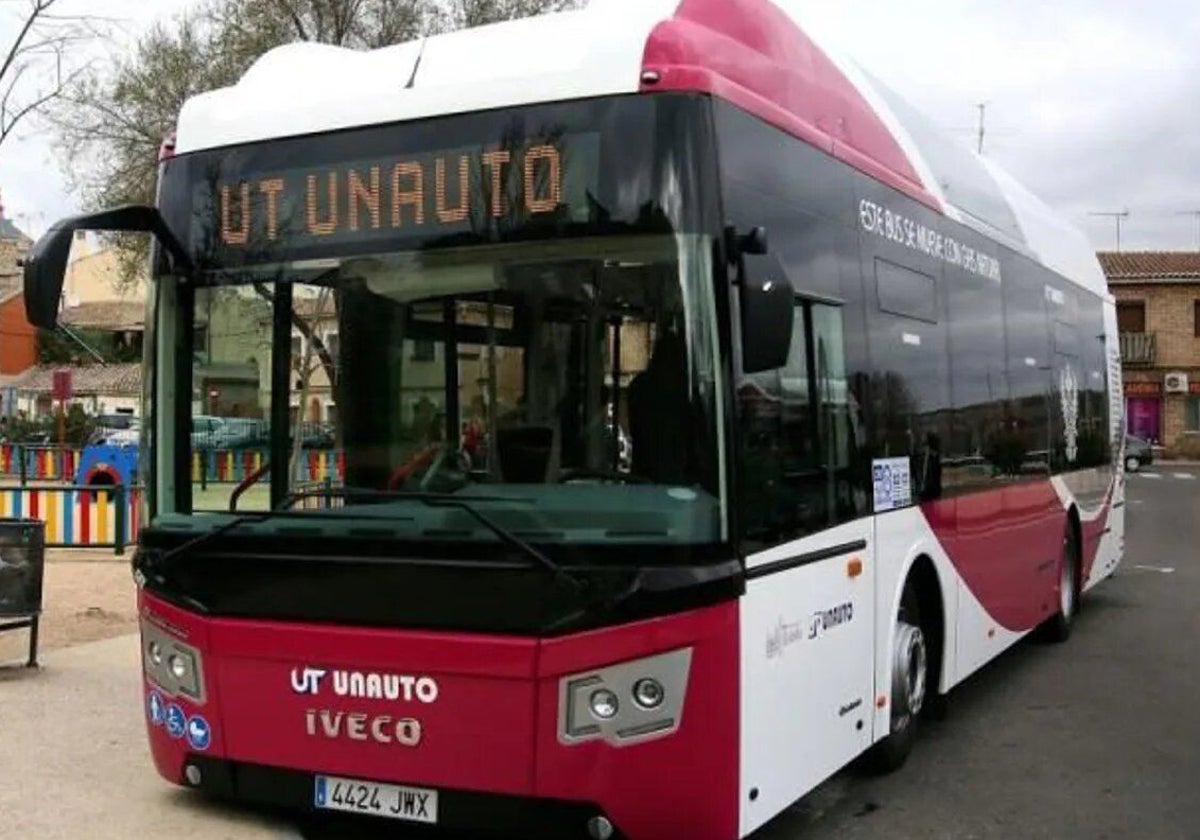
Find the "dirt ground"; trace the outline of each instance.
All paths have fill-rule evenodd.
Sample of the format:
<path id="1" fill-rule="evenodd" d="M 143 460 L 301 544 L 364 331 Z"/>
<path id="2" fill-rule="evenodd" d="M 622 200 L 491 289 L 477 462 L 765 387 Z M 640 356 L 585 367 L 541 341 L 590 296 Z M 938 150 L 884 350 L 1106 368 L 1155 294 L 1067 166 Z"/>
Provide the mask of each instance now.
<path id="1" fill-rule="evenodd" d="M 110 550 L 48 550 L 45 572 L 39 649 L 43 651 L 136 632 L 136 588 L 132 578 L 129 555 L 124 558 L 114 556 Z M 28 630 L 0 632 L 0 664 L 24 659 L 28 648 Z"/>

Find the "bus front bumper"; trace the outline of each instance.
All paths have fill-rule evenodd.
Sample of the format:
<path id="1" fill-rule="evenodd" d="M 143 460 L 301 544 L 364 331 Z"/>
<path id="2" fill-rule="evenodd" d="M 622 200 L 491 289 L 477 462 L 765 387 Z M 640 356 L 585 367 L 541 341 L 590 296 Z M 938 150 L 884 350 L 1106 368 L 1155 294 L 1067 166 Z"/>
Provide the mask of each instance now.
<path id="1" fill-rule="evenodd" d="M 728 840 L 738 836 L 738 768 L 739 650 L 737 601 L 552 639 L 298 624 L 200 616 L 141 591 L 140 600 L 147 731 L 155 766 L 166 780 L 224 797 L 317 813 L 327 810 L 318 793 L 318 777 L 436 792 L 438 827 L 565 838 L 594 836 L 587 827 L 610 823 L 613 836 L 642 840 L 679 836 L 695 840 Z M 650 676 L 664 692 L 658 703 L 652 686 L 636 687 Z"/>

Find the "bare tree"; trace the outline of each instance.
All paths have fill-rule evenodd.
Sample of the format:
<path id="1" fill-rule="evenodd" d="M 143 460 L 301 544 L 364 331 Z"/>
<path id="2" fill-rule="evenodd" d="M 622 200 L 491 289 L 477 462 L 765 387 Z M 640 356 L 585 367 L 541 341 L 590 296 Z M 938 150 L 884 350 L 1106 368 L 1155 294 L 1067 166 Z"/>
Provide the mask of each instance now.
<path id="1" fill-rule="evenodd" d="M 455 29 L 479 26 L 506 20 L 527 17 L 534 15 L 576 8 L 582 4 L 581 0 L 443 0 L 438 4 L 442 20 L 448 29 Z"/>
<path id="2" fill-rule="evenodd" d="M 332 362 L 329 352 L 323 341 L 317 338 L 317 328 L 322 322 L 335 315 L 333 304 L 333 289 L 328 286 L 322 286 L 311 306 L 311 313 L 306 319 L 293 310 L 293 325 L 306 337 L 300 357 L 292 360 L 299 380 L 298 407 L 288 474 L 290 491 L 294 491 L 301 480 L 301 461 L 303 438 L 304 419 L 314 375 L 319 371 L 323 371 L 328 379 L 331 391 L 335 390 L 334 377 L 336 373 L 332 364 L 326 364 L 326 360 Z"/>
<path id="3" fill-rule="evenodd" d="M 58 97 L 85 71 L 87 65 L 77 65 L 74 56 L 82 44 L 97 36 L 103 28 L 101 19 L 95 17 L 57 14 L 54 8 L 61 0 L 25 0 L 22 11 L 16 16 L 17 33 L 7 47 L 0 62 L 0 146 L 25 118 L 37 113 Z"/>
<path id="4" fill-rule="evenodd" d="M 562 8 L 575 0 L 207 0 L 198 7 L 152 29 L 140 38 L 131 54 L 115 58 L 108 64 L 62 78 L 57 91 L 58 102 L 49 111 L 68 182 L 89 207 L 103 207 L 129 203 L 152 203 L 155 195 L 159 151 L 164 137 L 171 132 L 183 103 L 197 93 L 233 84 L 259 56 L 274 47 L 296 41 L 313 41 L 368 50 L 416 38 L 423 34 Z M 122 238 L 122 275 L 130 280 L 145 268 L 147 244 L 144 237 Z M 27 0 L 43 11 L 60 0 Z"/>

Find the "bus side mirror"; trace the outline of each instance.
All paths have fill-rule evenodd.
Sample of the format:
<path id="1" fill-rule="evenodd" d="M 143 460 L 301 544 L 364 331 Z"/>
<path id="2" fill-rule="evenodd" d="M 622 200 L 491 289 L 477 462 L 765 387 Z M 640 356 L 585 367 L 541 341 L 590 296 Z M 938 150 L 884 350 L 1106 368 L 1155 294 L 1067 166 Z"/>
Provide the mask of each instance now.
<path id="1" fill-rule="evenodd" d="M 773 277 L 751 278 L 743 271 L 740 293 L 743 369 L 746 374 L 781 368 L 787 363 L 792 338 L 794 297 L 791 285 L 781 273 Z"/>
<path id="2" fill-rule="evenodd" d="M 23 287 L 27 321 L 38 328 L 49 329 L 56 327 L 67 262 L 76 232 L 90 230 L 121 232 L 149 232 L 155 235 L 170 255 L 176 271 L 185 274 L 192 273 L 193 267 L 189 256 L 168 227 L 157 209 L 149 206 L 131 205 L 110 210 L 63 219 L 54 225 L 36 242 L 23 264 Z"/>
<path id="3" fill-rule="evenodd" d="M 794 296 L 789 280 L 776 260 L 768 256 L 767 234 L 765 228 L 756 225 L 740 235 L 734 225 L 728 225 L 724 230 L 726 253 L 729 262 L 737 267 L 741 321 L 743 372 L 750 373 L 776 369 L 784 366 L 789 356 L 793 323 Z M 747 260 L 747 255 L 764 258 Z"/>
<path id="4" fill-rule="evenodd" d="M 49 229 L 35 244 L 23 262 L 23 292 L 27 321 L 34 326 L 50 330 L 56 326 L 66 266 L 75 230 L 55 226 Z"/>

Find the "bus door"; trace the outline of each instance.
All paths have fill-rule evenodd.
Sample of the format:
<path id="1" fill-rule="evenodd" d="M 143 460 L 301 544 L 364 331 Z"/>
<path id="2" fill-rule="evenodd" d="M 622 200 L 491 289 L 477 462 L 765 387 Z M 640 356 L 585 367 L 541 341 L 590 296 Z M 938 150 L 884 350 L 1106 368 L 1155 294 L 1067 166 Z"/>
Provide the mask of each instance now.
<path id="1" fill-rule="evenodd" d="M 751 830 L 864 750 L 870 744 L 873 703 L 874 573 L 872 531 L 857 465 L 859 413 L 847 386 L 842 308 L 814 300 L 796 299 L 791 354 L 785 368 L 743 376 L 738 389 L 741 454 L 740 515 L 747 546 L 747 592 L 742 601 L 742 773 L 743 833 Z"/>

